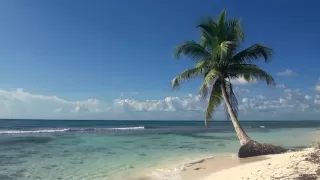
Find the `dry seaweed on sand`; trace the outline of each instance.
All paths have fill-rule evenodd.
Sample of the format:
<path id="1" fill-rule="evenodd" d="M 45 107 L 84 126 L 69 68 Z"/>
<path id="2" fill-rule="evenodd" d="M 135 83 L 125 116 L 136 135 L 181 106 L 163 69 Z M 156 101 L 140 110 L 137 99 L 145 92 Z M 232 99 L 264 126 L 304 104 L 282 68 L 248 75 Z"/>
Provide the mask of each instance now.
<path id="1" fill-rule="evenodd" d="M 301 174 L 296 178 L 293 180 L 318 180 L 318 177 L 314 174 Z"/>

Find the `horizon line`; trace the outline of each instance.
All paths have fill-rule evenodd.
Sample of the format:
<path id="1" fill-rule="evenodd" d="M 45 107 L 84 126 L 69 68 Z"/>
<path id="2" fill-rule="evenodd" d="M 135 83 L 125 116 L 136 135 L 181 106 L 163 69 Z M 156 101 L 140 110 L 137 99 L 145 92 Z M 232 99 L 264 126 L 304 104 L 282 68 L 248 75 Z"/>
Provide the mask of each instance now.
<path id="1" fill-rule="evenodd" d="M 181 120 L 183 119 L 175 120 L 141 120 L 123 119 L 119 120 L 105 119 L 42 119 L 38 118 L 34 119 L 28 118 L 25 119 L 21 118 L 0 118 L 0 120 L 37 120 L 54 121 L 187 121 L 194 122 L 205 121 L 203 120 Z M 285 121 L 289 122 L 298 121 L 320 121 L 320 119 L 318 120 L 240 120 L 241 122 L 252 121 L 262 121 L 260 122 L 266 121 Z M 210 123 L 213 122 L 223 122 L 228 121 L 232 122 L 229 120 L 211 120 Z"/>

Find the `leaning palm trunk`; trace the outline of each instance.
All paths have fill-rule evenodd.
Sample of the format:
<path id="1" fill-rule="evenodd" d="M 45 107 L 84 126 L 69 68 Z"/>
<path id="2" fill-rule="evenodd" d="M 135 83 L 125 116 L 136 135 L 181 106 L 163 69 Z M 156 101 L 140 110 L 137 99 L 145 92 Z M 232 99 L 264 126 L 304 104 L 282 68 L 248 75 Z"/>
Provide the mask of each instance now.
<path id="1" fill-rule="evenodd" d="M 287 151 L 288 150 L 279 146 L 275 146 L 270 144 L 262 144 L 255 141 L 251 140 L 249 136 L 245 133 L 237 119 L 232 109 L 229 98 L 228 98 L 226 89 L 225 85 L 221 84 L 221 90 L 223 98 L 224 99 L 227 110 L 233 125 L 236 133 L 240 141 L 241 146 L 239 150 L 238 155 L 239 158 L 243 158 L 262 155 L 283 153 Z"/>
<path id="2" fill-rule="evenodd" d="M 231 120 L 234 127 L 236 133 L 240 141 L 240 144 L 241 146 L 246 144 L 251 141 L 252 141 L 249 137 L 244 131 L 238 121 L 232 109 L 230 102 L 228 98 L 226 89 L 224 85 L 222 85 L 221 88 L 223 99 L 224 99 L 228 114 L 229 114 Z"/>
<path id="3" fill-rule="evenodd" d="M 205 120 L 205 128 L 208 128 L 208 122 L 209 121 Z"/>

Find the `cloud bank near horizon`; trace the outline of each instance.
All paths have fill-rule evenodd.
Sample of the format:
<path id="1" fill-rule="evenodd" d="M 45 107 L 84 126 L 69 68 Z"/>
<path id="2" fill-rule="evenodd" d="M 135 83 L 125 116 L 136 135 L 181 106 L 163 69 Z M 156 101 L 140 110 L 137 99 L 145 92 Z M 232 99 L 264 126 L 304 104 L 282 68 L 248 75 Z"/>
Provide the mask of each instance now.
<path id="1" fill-rule="evenodd" d="M 197 94 L 186 94 L 185 96 L 175 97 L 169 96 L 163 99 L 148 100 L 142 101 L 135 100 L 133 97 L 129 99 L 121 96 L 122 99 L 116 99 L 111 103 L 107 103 L 95 98 L 84 100 L 72 101 L 53 96 L 32 93 L 20 88 L 13 90 L 0 90 L 0 118 L 16 118 L 59 119 L 89 119 L 122 120 L 126 119 L 139 120 L 199 120 L 203 119 L 207 101 L 201 99 Z M 318 119 L 320 112 L 320 80 L 313 88 L 313 93 L 308 94 L 299 89 L 293 89 L 287 88 L 284 84 L 280 84 L 272 90 L 272 95 L 267 94 L 261 94 L 255 95 L 248 89 L 242 88 L 245 86 L 236 86 L 235 91 L 239 100 L 240 119 L 249 120 L 285 120 Z M 226 119 L 224 112 L 224 106 L 217 108 L 213 119 L 222 120 Z M 136 92 L 131 94 L 137 95 L 140 93 Z"/>

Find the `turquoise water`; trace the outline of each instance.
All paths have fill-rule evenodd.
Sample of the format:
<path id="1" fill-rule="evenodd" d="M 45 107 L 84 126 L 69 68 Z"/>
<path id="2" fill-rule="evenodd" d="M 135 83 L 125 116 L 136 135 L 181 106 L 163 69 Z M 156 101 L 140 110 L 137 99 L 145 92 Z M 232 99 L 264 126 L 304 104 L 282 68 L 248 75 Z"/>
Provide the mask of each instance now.
<path id="1" fill-rule="evenodd" d="M 57 179 L 64 180 L 75 180 L 132 179 L 145 176 L 155 179 L 168 179 L 172 176 L 177 177 L 179 169 L 171 170 L 175 167 L 179 167 L 185 163 L 211 156 L 216 156 L 224 154 L 237 153 L 239 143 L 230 122 L 214 122 L 211 128 L 203 129 L 203 122 L 187 121 L 100 121 L 22 120 L 0 120 L 0 180 L 53 180 Z M 316 137 L 315 131 L 320 127 L 320 122 L 312 121 L 288 122 L 278 122 L 266 121 L 252 122 L 242 122 L 244 128 L 253 139 L 263 142 L 267 142 L 289 147 L 309 146 Z"/>

